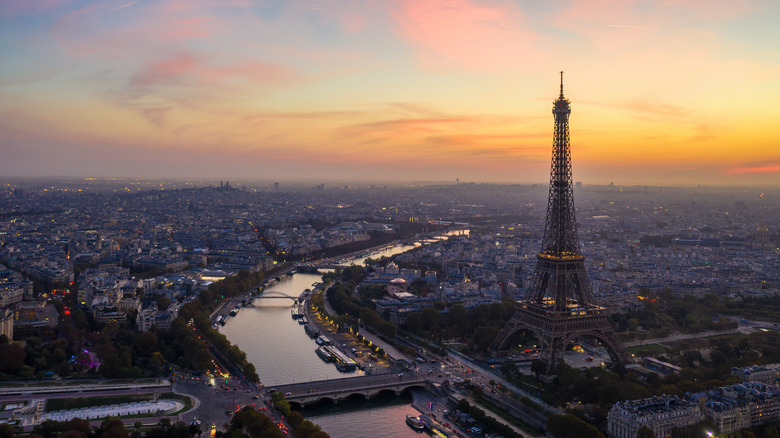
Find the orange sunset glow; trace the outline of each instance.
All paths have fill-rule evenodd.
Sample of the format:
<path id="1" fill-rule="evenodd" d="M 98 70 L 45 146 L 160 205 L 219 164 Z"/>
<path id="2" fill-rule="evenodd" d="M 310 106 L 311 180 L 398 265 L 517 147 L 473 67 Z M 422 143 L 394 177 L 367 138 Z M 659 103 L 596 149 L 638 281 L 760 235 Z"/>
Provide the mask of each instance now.
<path id="1" fill-rule="evenodd" d="M 195 0 L 82 1 L 78 0 L 0 1 L 0 174 L 7 176 L 182 177 L 410 181 L 544 182 L 548 179 L 553 123 L 551 105 L 559 90 L 559 70 L 564 70 L 564 94 L 572 103 L 570 126 L 575 179 L 589 184 L 744 185 L 780 183 L 780 160 L 774 110 L 780 97 L 780 58 L 778 54 L 780 3 L 769 1 L 628 1 L 606 0 L 550 2 L 485 0 L 311 1 Z"/>

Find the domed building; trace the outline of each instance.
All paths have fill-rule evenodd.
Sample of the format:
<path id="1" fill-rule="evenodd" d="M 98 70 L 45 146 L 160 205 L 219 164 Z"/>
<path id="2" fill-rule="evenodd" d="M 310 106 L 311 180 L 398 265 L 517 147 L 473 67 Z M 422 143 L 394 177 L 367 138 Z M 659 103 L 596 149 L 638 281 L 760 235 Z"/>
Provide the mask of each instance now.
<path id="1" fill-rule="evenodd" d="M 408 285 L 406 280 L 402 278 L 395 278 L 388 283 L 387 288 L 387 294 L 394 298 L 398 298 L 400 294 L 406 294 Z"/>

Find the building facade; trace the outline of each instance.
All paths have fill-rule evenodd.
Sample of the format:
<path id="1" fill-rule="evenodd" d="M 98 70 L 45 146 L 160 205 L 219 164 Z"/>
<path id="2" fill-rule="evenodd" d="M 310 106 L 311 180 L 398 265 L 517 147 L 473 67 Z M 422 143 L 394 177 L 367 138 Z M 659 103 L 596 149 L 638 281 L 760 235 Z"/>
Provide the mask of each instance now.
<path id="1" fill-rule="evenodd" d="M 650 427 L 655 433 L 656 438 L 670 438 L 672 429 L 676 427 L 682 427 L 695 424 L 703 420 L 704 416 L 699 408 L 698 404 L 675 396 L 662 395 L 644 399 L 616 403 L 608 414 L 608 437 L 613 438 L 636 438 L 639 429 L 645 426 Z"/>

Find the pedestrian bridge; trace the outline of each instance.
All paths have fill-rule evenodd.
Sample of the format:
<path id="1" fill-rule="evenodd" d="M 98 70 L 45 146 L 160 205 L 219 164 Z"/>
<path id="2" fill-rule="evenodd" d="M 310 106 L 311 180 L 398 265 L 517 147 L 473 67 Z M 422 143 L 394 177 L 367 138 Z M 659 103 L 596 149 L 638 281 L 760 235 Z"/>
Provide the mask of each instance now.
<path id="1" fill-rule="evenodd" d="M 289 402 L 296 403 L 302 406 L 308 404 L 326 400 L 337 402 L 354 395 L 360 395 L 366 398 L 371 398 L 384 391 L 391 391 L 397 395 L 407 389 L 414 387 L 427 388 L 429 382 L 425 375 L 411 373 L 402 374 L 386 374 L 297 383 L 265 387 L 268 392 L 281 392 Z"/>

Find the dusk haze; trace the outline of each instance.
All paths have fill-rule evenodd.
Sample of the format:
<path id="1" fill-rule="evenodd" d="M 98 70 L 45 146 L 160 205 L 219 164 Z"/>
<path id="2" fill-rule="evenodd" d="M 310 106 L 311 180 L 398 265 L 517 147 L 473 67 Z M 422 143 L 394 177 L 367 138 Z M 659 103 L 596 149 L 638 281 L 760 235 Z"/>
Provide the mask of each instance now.
<path id="1" fill-rule="evenodd" d="M 778 53 L 780 5 L 777 1 L 567 1 L 563 2 L 447 0 L 354 1 L 150 0 L 4 0 L 0 2 L 0 176 L 15 177 L 260 178 L 270 180 L 360 180 L 399 183 L 414 181 L 453 182 L 547 183 L 549 175 L 553 128 L 552 103 L 559 90 L 559 71 L 563 70 L 566 95 L 571 101 L 570 133 L 576 180 L 588 184 L 697 185 L 774 185 L 780 182 L 780 160 L 776 130 L 780 69 Z"/>
<path id="2" fill-rule="evenodd" d="M 0 438 L 488 438 L 780 438 L 780 45 L 780 0 L 0 0 Z"/>

